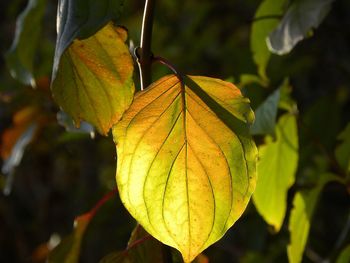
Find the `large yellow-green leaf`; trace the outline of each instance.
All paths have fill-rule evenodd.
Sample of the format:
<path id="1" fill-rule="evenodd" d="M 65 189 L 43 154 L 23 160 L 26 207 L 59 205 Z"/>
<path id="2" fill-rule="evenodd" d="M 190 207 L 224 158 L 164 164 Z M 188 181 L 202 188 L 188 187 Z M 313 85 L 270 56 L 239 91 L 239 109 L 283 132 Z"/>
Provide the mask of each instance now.
<path id="1" fill-rule="evenodd" d="M 55 99 L 65 112 L 71 115 L 77 124 L 82 119 L 87 121 L 94 125 L 101 134 L 107 134 L 112 125 L 118 121 L 123 113 L 129 106 L 132 100 L 134 91 L 134 84 L 132 79 L 133 71 L 133 62 L 127 46 L 125 43 L 127 35 L 125 30 L 119 27 L 115 27 L 110 23 L 93 36 L 84 40 L 75 40 L 69 48 L 62 55 L 57 73 L 52 85 L 52 91 Z"/>
<path id="2" fill-rule="evenodd" d="M 293 202 L 293 209 L 289 220 L 290 242 L 287 248 L 289 263 L 298 263 L 302 261 L 302 257 L 308 237 L 312 218 L 317 202 L 319 196 L 325 184 L 332 180 L 336 180 L 336 178 L 333 174 L 327 173 L 321 175 L 316 186 L 311 190 L 306 190 L 296 193 Z"/>
<path id="3" fill-rule="evenodd" d="M 216 79 L 196 76 L 186 78 L 186 86 L 182 87 L 177 77 L 172 74 L 157 81 L 144 91 L 139 93 L 121 121 L 113 129 L 118 155 L 117 182 L 121 198 L 125 206 L 135 218 L 149 233 L 162 242 L 179 250 L 187 263 L 193 260 L 199 253 L 222 237 L 244 211 L 255 187 L 256 159 L 257 153 L 255 145 L 249 134 L 249 126 L 255 117 L 249 106 L 249 100 L 242 97 L 241 93 L 233 84 Z"/>
<path id="4" fill-rule="evenodd" d="M 291 114 L 285 114 L 280 118 L 276 127 L 276 140 L 273 141 L 272 137 L 268 136 L 265 144 L 259 147 L 258 177 L 256 189 L 253 196 L 253 200 L 258 212 L 262 215 L 266 222 L 274 227 L 275 231 L 279 231 L 283 222 L 285 216 L 288 190 L 293 184 L 295 180 L 295 173 L 297 168 L 298 158 L 298 137 L 296 121 L 296 117 Z"/>

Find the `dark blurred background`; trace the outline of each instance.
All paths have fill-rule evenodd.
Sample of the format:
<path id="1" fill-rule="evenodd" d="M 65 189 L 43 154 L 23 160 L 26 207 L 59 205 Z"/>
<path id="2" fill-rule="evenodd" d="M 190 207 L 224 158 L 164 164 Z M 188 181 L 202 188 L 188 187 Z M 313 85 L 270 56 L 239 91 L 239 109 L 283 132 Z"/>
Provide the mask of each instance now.
<path id="1" fill-rule="evenodd" d="M 56 122 L 57 107 L 51 98 L 49 86 L 55 41 L 56 9 L 57 1 L 48 1 L 43 26 L 43 34 L 35 66 L 38 87 L 35 91 L 30 87 L 24 86 L 12 79 L 2 56 L 0 62 L 0 134 L 16 126 L 12 117 L 25 108 L 38 108 L 41 121 L 33 140 L 26 148 L 20 165 L 12 170 L 12 182 L 7 175 L 0 174 L 0 189 L 11 189 L 10 193 L 0 193 L 0 262 L 41 262 L 40 246 L 57 237 L 63 237 L 72 231 L 74 218 L 90 209 L 103 195 L 115 187 L 116 152 L 112 138 L 98 135 L 93 139 L 86 133 L 70 133 Z M 257 107 L 272 90 L 280 85 L 285 76 L 289 76 L 293 90 L 292 95 L 297 102 L 300 114 L 314 136 L 320 141 L 327 151 L 333 151 L 337 143 L 336 137 L 350 119 L 350 0 L 336 0 L 330 13 L 310 38 L 300 43 L 289 55 L 281 57 L 273 55 L 267 71 L 272 83 L 268 88 L 251 85 L 244 87 L 244 91 L 251 100 L 253 108 Z M 249 43 L 252 20 L 260 1 L 254 0 L 221 1 L 201 0 L 162 0 L 157 3 L 153 40 L 153 52 L 173 62 L 181 71 L 191 74 L 207 75 L 239 82 L 241 75 L 245 73 L 256 74 L 256 68 L 253 61 Z M 287 262 L 285 249 L 288 242 L 288 231 L 286 221 L 280 233 L 274 235 L 251 204 L 243 216 L 221 241 L 215 244 L 205 252 L 211 262 Z M 115 197 L 104 206 L 93 220 L 84 238 L 82 249 L 81 262 L 96 262 L 110 251 L 124 248 L 135 223 L 122 206 L 119 199 Z M 328 257 L 346 222 L 350 207 L 348 194 L 344 186 L 333 183 L 325 188 L 314 218 L 305 262 L 314 262 L 311 255 L 315 250 L 321 257 Z M 313 176 L 326 166 L 325 156 L 315 146 L 307 133 L 300 127 L 300 160 L 296 185 L 290 190 L 290 197 L 308 176 Z M 28 2 L 24 0 L 0 1 L 0 53 L 4 54 L 10 47 L 14 36 L 16 19 Z M 131 41 L 138 46 L 144 1 L 127 0 L 120 23 L 128 28 Z M 167 68 L 155 64 L 153 70 L 155 79 L 169 72 Z"/>

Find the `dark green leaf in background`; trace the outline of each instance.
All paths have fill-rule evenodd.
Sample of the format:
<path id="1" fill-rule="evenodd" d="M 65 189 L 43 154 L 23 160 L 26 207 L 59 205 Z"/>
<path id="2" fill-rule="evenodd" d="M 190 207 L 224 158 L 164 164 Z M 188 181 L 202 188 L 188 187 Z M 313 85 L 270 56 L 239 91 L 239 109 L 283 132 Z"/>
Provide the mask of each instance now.
<path id="1" fill-rule="evenodd" d="M 256 109 L 255 114 L 255 121 L 252 126 L 251 125 L 250 131 L 252 135 L 265 135 L 267 134 L 274 135 L 275 131 L 276 119 L 279 101 L 280 99 L 280 89 L 277 89 Z"/>
<path id="2" fill-rule="evenodd" d="M 35 57 L 41 32 L 41 23 L 44 13 L 46 4 L 46 0 L 29 0 L 27 7 L 19 16 L 16 23 L 16 28 L 15 37 L 11 47 L 5 55 L 7 65 L 13 78 L 26 85 L 36 86 L 34 72 L 33 74 Z"/>
<path id="3" fill-rule="evenodd" d="M 82 39 L 89 37 L 95 33 L 111 20 L 117 20 L 120 16 L 124 1 L 125 0 L 59 0 L 57 16 L 57 36 L 56 47 L 53 70 L 53 79 L 56 77 L 56 73 L 58 69 L 60 59 L 63 53 L 73 41 L 75 38 Z"/>
<path id="4" fill-rule="evenodd" d="M 317 28 L 331 9 L 331 5 L 334 0 L 295 0 L 287 11 L 279 25 L 269 36 L 267 40 L 267 44 L 270 51 L 277 54 L 282 55 L 289 53 L 293 49 L 295 45 L 306 37 L 313 28 Z"/>
<path id="5" fill-rule="evenodd" d="M 267 47 L 265 39 L 266 39 L 268 35 L 278 24 L 279 20 L 278 16 L 282 16 L 284 7 L 288 0 L 264 0 L 260 5 L 255 14 L 254 21 L 252 25 L 251 35 L 250 42 L 251 49 L 253 53 L 253 58 L 258 68 L 258 73 L 261 78 L 266 82 L 268 78 L 266 74 L 266 70 L 270 57 L 270 52 Z"/>

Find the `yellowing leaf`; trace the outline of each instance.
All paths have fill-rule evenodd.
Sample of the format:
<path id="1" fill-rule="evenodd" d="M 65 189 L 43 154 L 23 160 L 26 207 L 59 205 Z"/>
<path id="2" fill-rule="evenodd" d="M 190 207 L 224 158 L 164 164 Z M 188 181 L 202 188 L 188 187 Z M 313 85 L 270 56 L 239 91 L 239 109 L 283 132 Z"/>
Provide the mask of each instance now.
<path id="1" fill-rule="evenodd" d="M 285 216 L 288 189 L 292 186 L 295 180 L 295 173 L 297 168 L 298 158 L 298 135 L 295 115 L 287 114 L 281 117 L 276 127 L 276 141 L 273 141 L 271 137 L 267 137 L 267 143 L 259 148 L 258 175 L 257 185 L 253 197 L 254 203 L 258 211 L 263 217 L 268 224 L 272 225 L 277 232 L 280 230 Z"/>
<path id="2" fill-rule="evenodd" d="M 144 91 L 137 94 L 133 103 L 122 119 L 113 129 L 118 154 L 117 183 L 122 201 L 131 214 L 149 233 L 162 242 L 177 249 L 181 252 L 185 262 L 190 262 L 202 251 L 222 237 L 244 211 L 255 187 L 256 159 L 257 153 L 255 145 L 249 134 L 249 126 L 254 117 L 249 105 L 249 100 L 242 97 L 241 93 L 233 84 L 216 79 L 196 76 L 186 78 L 186 86 L 182 87 L 177 77 L 172 74 L 157 81 Z"/>
<path id="3" fill-rule="evenodd" d="M 107 134 L 109 130 L 121 117 L 123 113 L 129 106 L 132 100 L 134 91 L 134 84 L 132 79 L 133 71 L 133 62 L 127 46 L 124 42 L 127 36 L 125 30 L 119 27 L 115 27 L 110 23 L 94 35 L 84 40 L 75 40 L 62 56 L 58 70 L 52 85 L 52 89 L 53 95 L 56 101 L 63 109 L 67 113 L 71 115 L 77 124 L 83 119 L 94 125 L 100 133 Z"/>

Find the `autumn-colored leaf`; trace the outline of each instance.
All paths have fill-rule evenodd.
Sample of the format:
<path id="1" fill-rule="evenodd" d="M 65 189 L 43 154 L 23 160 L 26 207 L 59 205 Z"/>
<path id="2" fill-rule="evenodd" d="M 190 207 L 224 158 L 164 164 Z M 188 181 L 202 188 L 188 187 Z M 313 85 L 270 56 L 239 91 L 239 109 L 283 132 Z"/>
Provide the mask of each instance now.
<path id="1" fill-rule="evenodd" d="M 129 106 L 132 100 L 134 91 L 134 85 L 132 77 L 134 68 L 132 59 L 127 46 L 125 43 L 127 36 L 126 30 L 120 27 L 115 27 L 110 23 L 94 35 L 84 40 L 75 40 L 62 56 L 58 70 L 52 85 L 52 90 L 54 98 L 58 104 L 62 107 L 65 112 L 72 116 L 78 126 L 80 120 L 86 120 L 95 126 L 100 133 L 107 134 L 112 125 L 116 123 L 121 117 L 123 113 Z"/>
<path id="2" fill-rule="evenodd" d="M 30 125 L 36 122 L 40 113 L 39 109 L 36 107 L 29 106 L 24 108 L 23 108 L 14 114 L 13 119 L 13 126 L 4 131 L 2 135 L 1 142 L 1 146 L 0 150 L 1 158 L 4 160 L 8 159 L 10 156 L 14 146 L 18 140 L 18 139 L 25 131 Z"/>
<path id="3" fill-rule="evenodd" d="M 249 100 L 244 98 L 233 84 L 217 79 L 198 76 L 187 77 L 183 87 L 177 77 L 172 74 L 159 80 L 136 96 L 134 102 L 125 114 L 123 119 L 112 129 L 118 152 L 117 183 L 122 201 L 131 214 L 149 233 L 162 242 L 179 250 L 185 262 L 190 262 L 202 251 L 222 237 L 244 211 L 255 187 L 255 170 L 257 151 L 254 143 L 249 134 L 249 126 L 255 117 L 249 106 Z"/>

